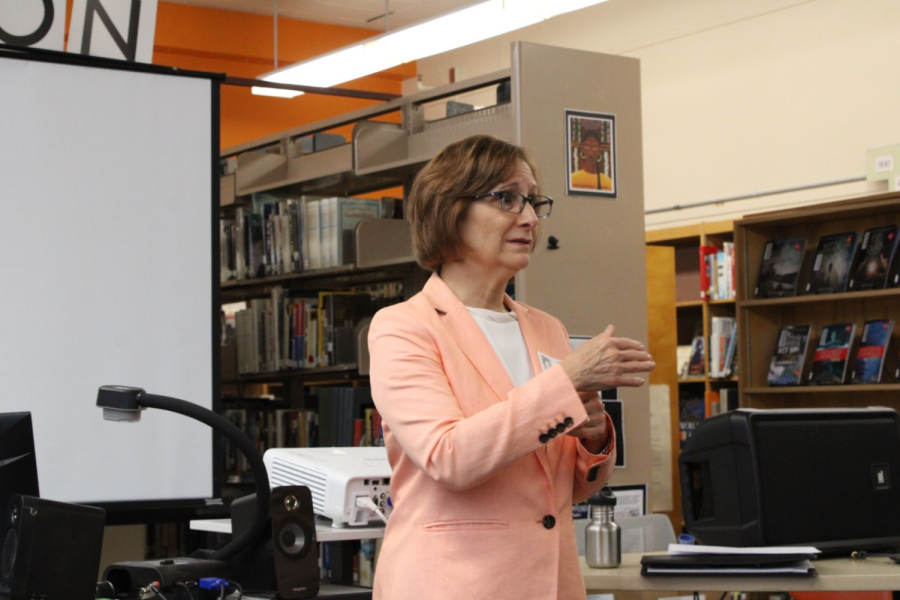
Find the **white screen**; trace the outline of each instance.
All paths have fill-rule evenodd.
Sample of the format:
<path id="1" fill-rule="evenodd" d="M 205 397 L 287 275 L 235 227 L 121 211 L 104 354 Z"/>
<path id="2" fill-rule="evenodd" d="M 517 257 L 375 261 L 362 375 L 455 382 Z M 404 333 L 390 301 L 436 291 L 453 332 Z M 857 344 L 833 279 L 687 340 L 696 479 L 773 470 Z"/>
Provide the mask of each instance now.
<path id="1" fill-rule="evenodd" d="M 183 416 L 154 409 L 144 411 L 140 424 L 106 422 L 96 404 L 97 389 L 105 383 L 141 387 L 150 393 L 181 398 L 211 409 L 213 392 L 212 349 L 212 85 L 207 79 L 0 58 L 0 190 L 0 252 L 0 412 L 32 412 L 41 497 L 66 502 L 106 502 L 206 498 L 212 495 L 212 432 L 207 426 Z"/>

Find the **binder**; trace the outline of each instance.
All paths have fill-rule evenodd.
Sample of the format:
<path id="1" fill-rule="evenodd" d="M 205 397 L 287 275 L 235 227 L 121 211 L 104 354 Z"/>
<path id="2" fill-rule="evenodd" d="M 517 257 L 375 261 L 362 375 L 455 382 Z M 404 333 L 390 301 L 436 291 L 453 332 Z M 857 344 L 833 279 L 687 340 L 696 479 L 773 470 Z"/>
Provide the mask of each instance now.
<path id="1" fill-rule="evenodd" d="M 817 572 L 810 560 L 816 556 L 811 554 L 684 554 L 682 555 L 646 555 L 641 558 L 641 575 L 646 576 L 750 576 L 754 575 L 775 576 L 779 575 L 790 576 L 816 576 Z"/>

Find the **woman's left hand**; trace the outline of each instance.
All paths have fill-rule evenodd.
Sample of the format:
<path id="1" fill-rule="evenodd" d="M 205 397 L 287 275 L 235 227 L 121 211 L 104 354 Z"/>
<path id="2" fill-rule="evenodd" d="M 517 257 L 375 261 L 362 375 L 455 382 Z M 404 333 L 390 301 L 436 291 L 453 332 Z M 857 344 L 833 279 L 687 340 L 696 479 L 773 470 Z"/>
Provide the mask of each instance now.
<path id="1" fill-rule="evenodd" d="M 605 444 L 608 435 L 607 428 L 607 415 L 603 404 L 597 392 L 578 392 L 588 416 L 588 420 L 582 425 L 567 432 L 567 434 L 576 437 L 597 440 Z"/>

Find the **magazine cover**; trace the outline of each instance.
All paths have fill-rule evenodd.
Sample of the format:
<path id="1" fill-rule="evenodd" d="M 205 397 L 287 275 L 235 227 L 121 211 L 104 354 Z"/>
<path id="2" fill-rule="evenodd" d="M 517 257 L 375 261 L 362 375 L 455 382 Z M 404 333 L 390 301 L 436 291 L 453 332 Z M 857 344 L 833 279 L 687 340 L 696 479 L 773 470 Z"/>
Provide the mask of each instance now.
<path id="1" fill-rule="evenodd" d="M 866 322 L 863 328 L 860 345 L 858 350 L 853 380 L 856 383 L 880 383 L 886 353 L 890 342 L 893 325 L 893 319 L 879 319 Z"/>
<path id="2" fill-rule="evenodd" d="M 808 347 L 812 329 L 810 325 L 797 325 L 795 326 L 782 326 L 779 330 L 767 380 L 768 384 L 774 386 L 800 385 L 803 381 L 802 377 L 808 353 Z"/>
<path id="3" fill-rule="evenodd" d="M 881 289 L 886 286 L 891 264 L 896 252 L 900 238 L 900 230 L 894 225 L 870 229 L 864 232 L 854 264 L 848 285 L 849 290 L 862 290 Z"/>
<path id="4" fill-rule="evenodd" d="M 814 356 L 810 379 L 814 384 L 840 384 L 846 382 L 847 369 L 856 328 L 855 323 L 839 323 L 823 327 Z"/>
<path id="5" fill-rule="evenodd" d="M 824 236 L 820 239 L 812 271 L 806 291 L 810 293 L 836 293 L 846 291 L 850 272 L 856 248 L 857 235 L 854 231 Z"/>
<path id="6" fill-rule="evenodd" d="M 805 238 L 786 238 L 766 242 L 755 293 L 755 298 L 770 298 L 794 296 L 797 292 L 797 281 L 802 263 L 805 246 Z"/>

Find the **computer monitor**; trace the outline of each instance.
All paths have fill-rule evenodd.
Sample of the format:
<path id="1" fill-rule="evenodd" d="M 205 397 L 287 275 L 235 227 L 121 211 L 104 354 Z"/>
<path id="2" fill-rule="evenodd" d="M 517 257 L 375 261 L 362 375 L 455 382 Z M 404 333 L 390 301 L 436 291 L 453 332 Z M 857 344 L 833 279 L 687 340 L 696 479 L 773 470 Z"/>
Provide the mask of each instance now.
<path id="1" fill-rule="evenodd" d="M 38 477 L 31 414 L 30 412 L 18 412 L 14 413 L 0 413 L 0 513 L 5 515 L 11 494 L 18 494 L 39 497 Z"/>
<path id="2" fill-rule="evenodd" d="M 730 546 L 815 546 L 826 553 L 900 547 L 900 421 L 896 411 L 886 408 L 766 410 L 739 409 L 702 421 L 685 444 L 679 459 L 684 525 L 702 544 Z"/>

